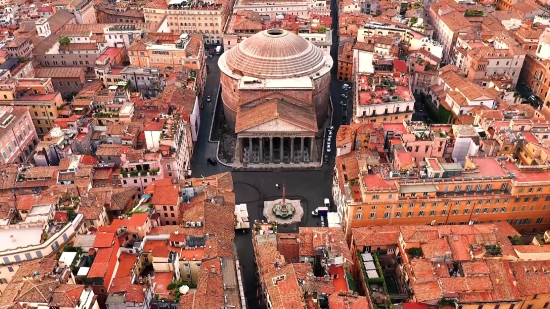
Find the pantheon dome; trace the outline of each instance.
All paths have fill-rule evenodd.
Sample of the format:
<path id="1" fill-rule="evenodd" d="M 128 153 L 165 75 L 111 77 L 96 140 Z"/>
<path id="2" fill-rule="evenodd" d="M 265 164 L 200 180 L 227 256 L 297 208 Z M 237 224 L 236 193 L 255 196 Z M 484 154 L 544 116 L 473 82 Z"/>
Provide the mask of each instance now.
<path id="1" fill-rule="evenodd" d="M 242 75 L 261 78 L 279 78 L 305 76 L 316 72 L 325 65 L 325 55 L 322 50 L 301 37 L 291 32 L 285 30 L 275 29 L 271 29 L 252 36 L 228 51 L 226 55 L 226 62 L 229 68 L 235 71 L 240 71 Z"/>
<path id="2" fill-rule="evenodd" d="M 221 73 L 222 98 L 224 105 L 224 113 L 229 127 L 235 128 L 236 115 L 240 106 L 276 92 L 296 98 L 305 104 L 312 105 L 318 125 L 321 127 L 327 116 L 329 101 L 330 71 L 333 65 L 333 60 L 330 55 L 297 34 L 281 29 L 270 29 L 255 34 L 239 43 L 220 56 L 218 63 Z"/>

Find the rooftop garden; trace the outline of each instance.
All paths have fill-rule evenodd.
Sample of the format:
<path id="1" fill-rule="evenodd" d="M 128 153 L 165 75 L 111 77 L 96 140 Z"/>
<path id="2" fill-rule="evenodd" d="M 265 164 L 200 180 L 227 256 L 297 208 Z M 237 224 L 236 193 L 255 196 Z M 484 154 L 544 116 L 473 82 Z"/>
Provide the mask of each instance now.
<path id="1" fill-rule="evenodd" d="M 368 289 L 372 291 L 375 286 L 382 286 L 383 292 L 386 296 L 386 299 L 384 303 L 377 303 L 373 301 L 373 303 L 376 307 L 374 308 L 383 309 L 393 309 L 393 305 L 390 297 L 382 268 L 379 261 L 378 255 L 375 251 L 371 253 L 374 261 L 377 273 L 379 278 L 368 278 L 364 263 L 364 261 L 360 251 L 357 250 L 358 259 L 361 266 L 363 277 Z"/>
<path id="2" fill-rule="evenodd" d="M 501 256 L 502 254 L 502 250 L 500 246 L 496 245 L 488 245 L 484 246 L 486 251 L 485 255 L 488 256 Z"/>
<path id="3" fill-rule="evenodd" d="M 520 236 L 516 235 L 514 236 L 508 236 L 508 238 L 513 245 L 523 245 L 523 242 Z"/>
<path id="4" fill-rule="evenodd" d="M 195 288 L 198 286 L 194 283 L 185 281 L 174 281 L 169 284 L 168 283 L 167 289 L 169 290 L 173 290 L 174 300 L 175 302 L 179 302 L 181 295 L 181 291 L 180 293 L 179 288 L 186 284 L 189 288 Z"/>
<path id="5" fill-rule="evenodd" d="M 65 210 L 74 209 L 78 206 L 79 202 L 79 197 L 63 196 L 65 197 L 60 197 L 58 200 L 58 210 Z"/>
<path id="6" fill-rule="evenodd" d="M 153 176 L 158 174 L 159 170 L 160 169 L 152 169 L 144 170 L 138 171 L 140 170 L 135 170 L 127 171 L 122 168 L 119 170 L 123 177 L 129 177 L 146 176 L 151 175 Z"/>
<path id="7" fill-rule="evenodd" d="M 79 269 L 78 265 L 83 251 L 82 248 L 78 247 L 78 248 L 71 245 L 67 245 L 63 247 L 63 252 L 76 252 L 77 254 L 74 259 L 71 265 L 71 270 L 72 268 L 73 275 L 76 275 L 78 273 Z"/>
<path id="8" fill-rule="evenodd" d="M 419 258 L 423 257 L 423 252 L 421 248 L 409 248 L 407 252 L 410 257 L 413 258 Z"/>
<path id="9" fill-rule="evenodd" d="M 467 10 L 464 15 L 466 17 L 482 17 L 486 16 L 485 12 L 480 10 Z"/>

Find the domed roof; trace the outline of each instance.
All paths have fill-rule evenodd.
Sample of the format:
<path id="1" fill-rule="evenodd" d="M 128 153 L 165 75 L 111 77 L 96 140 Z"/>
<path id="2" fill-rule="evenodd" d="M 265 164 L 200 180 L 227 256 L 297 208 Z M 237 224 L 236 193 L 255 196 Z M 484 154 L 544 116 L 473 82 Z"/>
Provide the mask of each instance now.
<path id="1" fill-rule="evenodd" d="M 225 53 L 226 62 L 229 68 L 245 76 L 251 76 L 263 78 L 282 78 L 304 76 L 317 72 L 325 63 L 325 54 L 319 47 L 315 46 L 303 38 L 291 32 L 279 29 L 270 29 L 258 33 L 248 38 L 236 46 Z"/>

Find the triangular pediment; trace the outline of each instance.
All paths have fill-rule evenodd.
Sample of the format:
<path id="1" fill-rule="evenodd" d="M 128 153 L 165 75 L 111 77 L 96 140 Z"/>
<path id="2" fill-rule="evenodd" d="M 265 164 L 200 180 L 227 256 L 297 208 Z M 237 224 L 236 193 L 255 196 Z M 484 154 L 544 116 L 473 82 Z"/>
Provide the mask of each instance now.
<path id="1" fill-rule="evenodd" d="M 281 119 L 273 119 L 266 122 L 250 128 L 242 132 L 312 132 L 307 129 L 297 125 L 291 123 Z"/>

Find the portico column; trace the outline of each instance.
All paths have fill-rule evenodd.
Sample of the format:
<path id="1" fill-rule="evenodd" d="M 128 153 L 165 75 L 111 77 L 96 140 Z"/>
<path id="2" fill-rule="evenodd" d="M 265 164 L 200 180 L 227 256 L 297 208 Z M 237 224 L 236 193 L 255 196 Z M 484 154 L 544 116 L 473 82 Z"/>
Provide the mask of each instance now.
<path id="1" fill-rule="evenodd" d="M 294 161 L 294 137 L 290 137 L 290 162 L 293 163 Z"/>
<path id="2" fill-rule="evenodd" d="M 259 145 L 260 159 L 260 163 L 263 163 L 263 141 L 264 143 L 263 137 L 260 137 L 259 139 L 260 143 Z"/>
<path id="3" fill-rule="evenodd" d="M 269 163 L 272 163 L 273 161 L 273 137 L 270 137 L 270 152 Z"/>
<path id="4" fill-rule="evenodd" d="M 284 141 L 284 137 L 280 137 L 280 159 L 281 163 L 283 163 Z"/>
<path id="5" fill-rule="evenodd" d="M 314 152 L 313 153 L 314 141 L 314 137 L 310 137 L 310 162 L 313 162 L 314 160 L 313 156 Z"/>
<path id="6" fill-rule="evenodd" d="M 238 138 L 237 148 L 237 152 L 239 163 L 243 163 L 243 140 L 242 138 Z"/>
<path id="7" fill-rule="evenodd" d="M 300 158 L 300 162 L 304 162 L 304 137 L 301 137 L 301 143 Z"/>
<path id="8" fill-rule="evenodd" d="M 253 149 L 252 144 L 253 138 L 249 138 L 249 158 L 250 160 L 248 161 L 252 161 L 252 153 Z"/>

